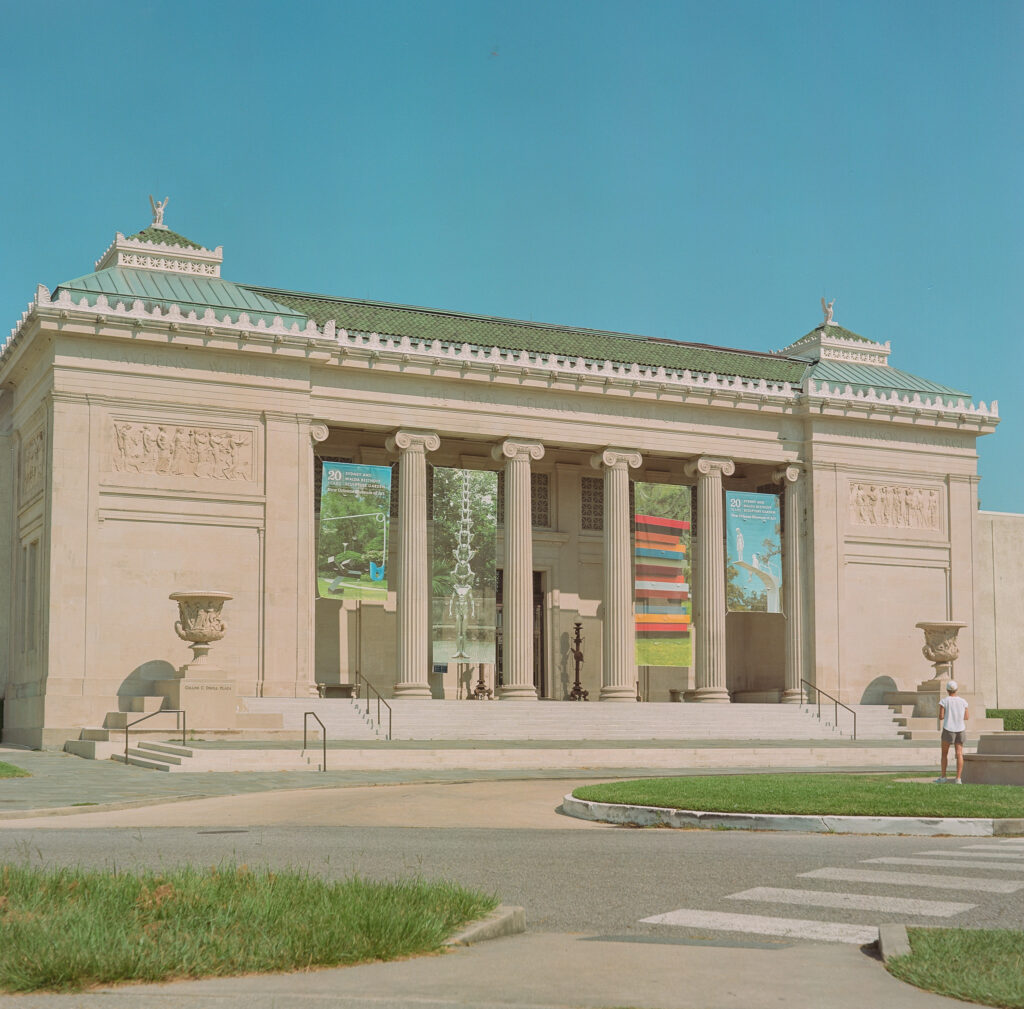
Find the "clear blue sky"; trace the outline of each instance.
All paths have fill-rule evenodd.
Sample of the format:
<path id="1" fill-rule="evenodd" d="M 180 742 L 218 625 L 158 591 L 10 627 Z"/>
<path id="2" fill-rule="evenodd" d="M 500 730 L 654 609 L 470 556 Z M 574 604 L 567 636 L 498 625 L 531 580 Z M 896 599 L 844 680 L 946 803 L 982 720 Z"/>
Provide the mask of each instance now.
<path id="1" fill-rule="evenodd" d="M 0 306 L 12 326 L 35 289 L 89 272 L 117 229 L 130 234 L 150 221 L 147 195 L 170 196 L 167 224 L 199 242 L 225 248 L 225 276 L 245 282 L 767 350 L 780 348 L 821 321 L 819 297 L 835 298 L 836 322 L 893 346 L 892 365 L 1000 402 L 1001 426 L 981 442 L 982 506 L 991 510 L 1024 511 L 1024 361 L 1020 317 L 1024 255 L 1024 2 L 617 2 L 554 0 L 367 2 L 9 2 L 5 3 L 0 184 Z"/>

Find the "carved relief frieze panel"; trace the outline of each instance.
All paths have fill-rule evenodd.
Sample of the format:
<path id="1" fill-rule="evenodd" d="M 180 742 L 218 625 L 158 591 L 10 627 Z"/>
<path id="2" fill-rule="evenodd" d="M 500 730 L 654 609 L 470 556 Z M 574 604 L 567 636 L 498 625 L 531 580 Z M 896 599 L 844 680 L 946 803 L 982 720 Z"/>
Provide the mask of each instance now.
<path id="1" fill-rule="evenodd" d="M 939 489 L 870 482 L 851 482 L 849 486 L 849 521 L 851 525 L 884 529 L 939 531 L 943 529 L 941 498 Z"/>
<path id="2" fill-rule="evenodd" d="M 28 504 L 44 490 L 46 471 L 46 434 L 45 427 L 40 427 L 25 438 L 21 445 L 19 472 L 19 500 L 21 505 Z"/>
<path id="3" fill-rule="evenodd" d="M 126 420 L 113 420 L 109 446 L 113 470 L 118 473 L 150 474 L 185 480 L 208 479 L 232 482 L 252 482 L 255 478 L 255 440 L 253 431 L 240 428 Z"/>
<path id="4" fill-rule="evenodd" d="M 118 264 L 122 266 L 195 274 L 214 277 L 219 276 L 219 264 L 213 263 L 203 263 L 163 256 L 158 256 L 121 252 L 118 257 Z"/>

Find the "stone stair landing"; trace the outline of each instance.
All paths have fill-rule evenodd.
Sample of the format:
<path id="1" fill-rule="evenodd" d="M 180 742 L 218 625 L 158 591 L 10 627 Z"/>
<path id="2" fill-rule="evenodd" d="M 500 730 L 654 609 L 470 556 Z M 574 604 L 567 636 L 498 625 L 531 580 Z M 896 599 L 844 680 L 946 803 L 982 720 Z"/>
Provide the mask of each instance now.
<path id="1" fill-rule="evenodd" d="M 429 701 L 389 700 L 393 713 L 392 738 L 399 740 L 637 740 L 830 740 L 851 738 L 852 718 L 841 708 L 836 726 L 832 705 L 824 706 L 819 721 L 816 706 L 735 704 L 730 705 L 651 703 L 468 701 Z M 313 711 L 326 723 L 328 740 L 385 738 L 388 713 L 382 708 L 384 725 L 376 726 L 370 716 L 376 714 L 375 704 L 367 715 L 365 702 L 339 699 L 246 698 L 249 710 L 280 713 L 284 728 L 302 729 L 302 712 Z M 858 705 L 858 740 L 899 740 L 903 731 L 888 708 L 878 705 Z"/>

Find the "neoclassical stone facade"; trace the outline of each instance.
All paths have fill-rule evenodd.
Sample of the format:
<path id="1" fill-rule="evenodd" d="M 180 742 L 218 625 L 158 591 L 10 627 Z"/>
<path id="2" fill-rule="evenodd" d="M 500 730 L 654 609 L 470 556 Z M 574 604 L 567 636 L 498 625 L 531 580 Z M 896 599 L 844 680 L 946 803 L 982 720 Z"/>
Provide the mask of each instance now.
<path id="1" fill-rule="evenodd" d="M 302 696 L 361 675 L 388 697 L 425 701 L 447 694 L 431 659 L 428 556 L 432 534 L 428 489 L 432 465 L 500 472 L 501 698 L 506 701 L 564 700 L 573 684 L 570 638 L 579 621 L 587 641 L 583 683 L 593 701 L 668 701 L 672 689 L 694 702 L 795 701 L 805 679 L 850 703 L 880 698 L 885 687 L 911 688 L 925 676 L 917 621 L 963 620 L 956 676 L 972 694 L 996 693 L 991 655 L 992 621 L 976 582 L 975 543 L 992 531 L 977 515 L 977 439 L 997 426 L 997 406 L 888 366 L 889 348 L 827 322 L 778 353 L 737 350 L 259 288 L 221 279 L 222 255 L 155 224 L 128 239 L 119 233 L 93 272 L 36 294 L 0 353 L 0 567 L 0 675 L 5 740 L 50 746 L 133 705 L 185 661 L 169 593 L 215 589 L 232 595 L 217 658 L 240 696 Z M 638 668 L 635 650 L 631 480 L 692 487 L 693 660 L 689 666 Z M 315 558 L 318 465 L 322 459 L 395 467 L 387 594 L 382 599 L 317 599 Z M 782 613 L 727 612 L 723 496 L 730 489 L 782 498 Z M 1000 704 L 1024 703 L 1020 688 L 1003 677 Z"/>

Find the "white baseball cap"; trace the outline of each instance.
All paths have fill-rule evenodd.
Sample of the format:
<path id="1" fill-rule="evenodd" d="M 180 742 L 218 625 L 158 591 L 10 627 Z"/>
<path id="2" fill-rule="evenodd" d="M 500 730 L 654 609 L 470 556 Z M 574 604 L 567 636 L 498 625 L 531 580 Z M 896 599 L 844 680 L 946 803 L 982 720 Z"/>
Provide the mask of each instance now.
<path id="1" fill-rule="evenodd" d="M 955 692 L 958 688 L 958 683 L 954 680 L 949 680 L 946 685 L 946 690 L 949 692 Z"/>

